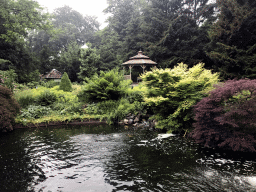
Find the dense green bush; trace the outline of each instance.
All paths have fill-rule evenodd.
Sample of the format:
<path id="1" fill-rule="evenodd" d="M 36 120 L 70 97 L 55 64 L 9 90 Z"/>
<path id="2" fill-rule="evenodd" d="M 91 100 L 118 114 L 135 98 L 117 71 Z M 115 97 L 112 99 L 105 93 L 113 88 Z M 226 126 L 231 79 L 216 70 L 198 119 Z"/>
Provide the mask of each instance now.
<path id="1" fill-rule="evenodd" d="M 36 88 L 39 84 L 39 82 L 35 81 L 30 81 L 32 82 L 28 82 L 26 85 L 27 87 L 31 89 Z"/>
<path id="2" fill-rule="evenodd" d="M 88 103 L 98 102 L 102 101 L 111 100 L 118 100 L 125 95 L 128 88 L 131 83 L 131 81 L 125 80 L 123 74 L 118 71 L 118 69 L 113 69 L 113 70 L 106 72 L 100 71 L 100 75 L 96 74 L 89 79 L 90 78 L 86 78 L 86 82 L 82 89 L 79 93 L 78 96 L 81 101 Z"/>
<path id="3" fill-rule="evenodd" d="M 72 90 L 72 84 L 69 78 L 67 73 L 65 71 L 63 75 L 64 76 L 62 76 L 60 84 L 59 89 L 62 90 L 66 92 L 71 92 Z"/>
<path id="4" fill-rule="evenodd" d="M 40 85 L 47 88 L 52 88 L 60 84 L 60 82 L 57 82 L 53 80 L 48 80 L 50 81 L 40 81 Z"/>
<path id="5" fill-rule="evenodd" d="M 127 98 L 130 103 L 134 103 L 135 101 L 139 102 L 143 102 L 144 97 L 143 92 L 139 91 L 136 91 L 129 93 L 126 98 Z"/>
<path id="6" fill-rule="evenodd" d="M 83 109 L 83 104 L 79 102 L 71 103 L 65 103 L 59 102 L 55 102 L 51 107 L 53 111 L 58 111 L 60 115 L 69 114 L 83 114 L 85 113 Z"/>
<path id="7" fill-rule="evenodd" d="M 15 117 L 19 112 L 20 108 L 18 103 L 17 102 L 13 97 L 11 90 L 4 86 L 0 85 L 0 130 L 3 131 L 9 131 L 13 129 L 12 125 L 14 122 Z"/>
<path id="8" fill-rule="evenodd" d="M 91 114 L 100 115 L 109 114 L 118 107 L 119 103 L 119 102 L 112 100 L 106 100 L 108 101 L 103 101 L 96 104 L 97 103 L 92 103 L 87 105 L 86 109 L 86 113 Z"/>
<path id="9" fill-rule="evenodd" d="M 187 65 L 181 63 L 172 69 L 156 69 L 150 72 L 148 72 L 142 75 L 142 79 L 147 87 L 147 90 L 145 94 L 145 102 L 150 105 L 154 113 L 154 118 L 158 121 L 157 128 L 164 128 L 170 131 L 178 130 L 183 129 L 188 129 L 192 128 L 192 124 L 193 120 L 192 115 L 192 106 L 194 105 L 204 97 L 208 91 L 212 89 L 213 85 L 218 82 L 218 74 L 212 74 L 210 70 L 203 69 L 204 64 L 200 63 L 193 67 L 188 69 Z"/>
<path id="10" fill-rule="evenodd" d="M 34 123 L 36 124 L 41 122 L 58 121 L 70 121 L 73 119 L 83 119 L 88 117 L 84 110 L 84 106 L 85 104 L 78 101 L 77 93 L 81 90 L 81 86 L 75 85 L 72 92 L 64 92 L 63 90 L 59 90 L 59 86 L 51 87 L 53 88 L 48 88 L 40 86 L 38 88 L 22 90 L 15 92 L 15 97 L 22 105 L 22 113 L 16 118 L 16 122 L 21 123 L 25 125 L 28 123 Z"/>
<path id="11" fill-rule="evenodd" d="M 87 105 L 86 112 L 87 113 L 89 114 L 100 115 L 107 120 L 108 123 L 112 123 L 117 122 L 123 119 L 129 114 L 135 114 L 139 112 L 144 106 L 139 102 L 130 103 L 127 99 L 123 98 L 119 99 L 121 100 L 109 100 L 100 102 L 96 104 L 95 103 L 89 104 Z"/>
<path id="12" fill-rule="evenodd" d="M 24 84 L 14 83 L 14 92 L 19 92 L 24 90 L 28 90 L 30 88 L 28 86 Z"/>
<path id="13" fill-rule="evenodd" d="M 37 98 L 37 100 L 36 100 L 38 105 L 45 106 L 47 106 L 53 104 L 57 99 L 57 97 L 55 93 L 48 90 L 46 90 L 40 94 Z"/>

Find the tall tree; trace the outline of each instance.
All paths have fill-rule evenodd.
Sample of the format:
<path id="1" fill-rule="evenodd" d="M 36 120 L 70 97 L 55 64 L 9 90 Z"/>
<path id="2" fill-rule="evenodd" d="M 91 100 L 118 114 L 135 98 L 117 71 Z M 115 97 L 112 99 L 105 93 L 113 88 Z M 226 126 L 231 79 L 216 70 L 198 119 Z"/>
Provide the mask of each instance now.
<path id="1" fill-rule="evenodd" d="M 223 79 L 234 78 L 241 78 L 245 77 L 250 78 L 256 78 L 256 68 L 255 66 L 256 56 L 255 52 L 256 48 L 256 31 L 254 26 L 256 25 L 256 5 L 255 1 L 247 0 L 221 0 L 223 1 L 218 0 L 217 3 L 220 10 L 220 14 L 218 16 L 218 21 L 214 24 L 212 29 L 210 35 L 212 41 L 208 49 L 208 55 L 214 60 L 215 64 L 215 70 L 220 70 Z"/>
<path id="2" fill-rule="evenodd" d="M 167 52 L 165 58 L 166 58 L 162 63 L 163 67 L 172 67 L 178 63 L 183 62 L 188 63 L 189 67 L 196 64 L 200 62 L 206 62 L 206 57 L 204 53 L 204 48 L 205 44 L 209 42 L 207 31 L 204 27 L 200 27 L 196 24 L 196 20 L 192 19 L 188 19 L 187 16 L 182 15 L 176 18 L 178 19 L 173 20 L 169 26 L 169 27 L 160 43 L 167 48 Z"/>
<path id="3" fill-rule="evenodd" d="M 12 63 L 9 67 L 13 68 L 18 75 L 18 81 L 23 82 L 30 81 L 31 74 L 35 71 L 37 63 L 29 48 L 26 45 L 26 41 L 29 31 L 37 29 L 49 29 L 50 25 L 48 21 L 49 15 L 42 13 L 42 9 L 37 2 L 29 0 L 1 0 L 0 5 L 0 59 L 4 59 L 9 61 Z"/>
<path id="4" fill-rule="evenodd" d="M 150 8 L 152 16 L 145 15 L 144 27 L 146 24 L 145 32 L 146 40 L 144 44 L 151 58 L 158 62 L 161 67 L 172 67 L 180 62 L 186 62 L 189 66 L 201 62 L 205 62 L 209 60 L 204 51 L 204 45 L 209 42 L 207 31 L 209 25 L 214 19 L 215 8 L 215 3 L 209 3 L 209 0 L 165 0 L 161 1 L 151 0 Z"/>
<path id="5" fill-rule="evenodd" d="M 0 30 L 1 32 L 0 37 L 8 42 L 23 42 L 27 36 L 29 30 L 40 29 L 45 29 L 50 26 L 48 21 L 49 15 L 44 13 L 42 13 L 42 9 L 39 4 L 35 1 L 29 0 L 0 0 L 0 22 L 1 20 Z"/>
<path id="6" fill-rule="evenodd" d="M 29 45 L 38 56 L 39 61 L 41 65 L 40 70 L 43 74 L 53 68 L 59 68 L 63 64 L 58 62 L 60 58 L 59 55 L 60 51 L 62 52 L 68 51 L 70 44 L 74 42 L 81 47 L 92 38 L 94 33 L 99 29 L 99 23 L 97 22 L 95 17 L 89 16 L 84 16 L 70 7 L 68 6 L 62 6 L 64 7 L 56 8 L 52 16 L 51 21 L 53 26 L 52 30 L 37 31 L 31 32 L 28 41 Z M 72 81 L 77 79 L 76 75 L 68 73 L 69 76 Z M 59 70 L 62 71 L 62 69 Z"/>
<path id="7" fill-rule="evenodd" d="M 84 16 L 84 17 L 78 12 L 72 9 L 72 8 L 68 6 L 64 6 L 59 8 L 55 9 L 53 22 L 54 27 L 60 30 L 60 32 L 56 38 L 55 44 L 59 49 L 64 47 L 67 48 L 66 46 L 70 43 L 74 41 L 79 45 L 83 45 L 87 42 L 89 41 L 95 31 L 99 30 L 99 23 L 97 22 L 95 17 L 89 16 Z"/>
<path id="8" fill-rule="evenodd" d="M 108 7 L 103 11 L 106 13 L 110 14 L 112 15 L 108 18 L 109 24 L 109 26 L 117 32 L 121 38 L 124 38 L 126 34 L 126 25 L 130 22 L 131 18 L 136 17 L 138 16 L 135 11 L 138 7 L 137 6 L 140 0 L 107 0 L 108 4 Z"/>
<path id="9" fill-rule="evenodd" d="M 134 40 L 137 36 L 140 29 L 140 16 L 142 11 L 142 7 L 146 4 L 144 0 L 108 0 L 109 6 L 105 9 L 105 13 L 108 13 L 112 15 L 108 19 L 109 23 L 108 30 L 104 32 L 112 33 L 116 36 L 109 41 L 110 45 L 106 46 L 109 47 L 112 43 L 114 46 L 114 53 L 112 48 L 111 49 L 114 55 L 111 59 L 114 59 L 111 66 L 121 64 L 122 61 L 126 60 L 130 56 L 136 52 L 139 47 L 137 44 L 137 40 Z M 100 53 L 102 59 L 104 59 L 104 54 Z M 108 40 L 104 40 L 106 37 L 103 37 L 103 42 Z M 118 42 L 119 42 L 114 44 L 111 42 Z M 110 58 L 108 56 L 108 61 Z"/>
<path id="10" fill-rule="evenodd" d="M 96 33 L 95 33 L 93 42 L 91 40 L 92 48 L 97 48 L 97 54 L 99 54 L 101 58 L 100 61 L 99 70 L 103 70 L 112 69 L 121 64 L 123 60 L 122 61 L 121 53 L 122 55 L 121 49 L 123 48 L 122 44 L 124 43 L 120 40 L 118 33 L 109 27 L 106 27 L 106 28 Z"/>
<path id="11" fill-rule="evenodd" d="M 108 28 L 100 32 L 95 40 L 91 42 L 94 47 L 98 48 L 101 56 L 101 60 L 115 64 L 119 64 L 135 54 L 141 48 L 150 58 L 154 60 L 162 67 L 171 67 L 182 61 L 188 63 L 189 65 L 197 63 L 201 61 L 208 61 L 209 57 L 204 52 L 204 45 L 209 42 L 207 31 L 211 23 L 214 19 L 215 3 L 209 3 L 211 0 L 160 0 L 130 0 L 108 0 L 109 6 L 105 11 L 111 14 Z M 190 11 L 191 15 L 186 12 Z M 104 34 L 99 37 L 99 34 Z"/>
<path id="12" fill-rule="evenodd" d="M 92 76 L 97 72 L 100 67 L 99 68 L 100 60 L 100 55 L 97 54 L 96 49 L 92 49 L 90 45 L 89 46 L 87 49 L 81 49 L 81 54 L 80 63 L 81 61 L 80 71 L 78 74 L 79 79 L 82 80 L 86 80 L 86 79 L 91 77 Z"/>
<path id="13" fill-rule="evenodd" d="M 191 19 L 197 20 L 196 21 L 199 26 L 207 20 L 214 21 L 215 19 L 214 14 L 217 10 L 216 6 L 216 2 L 211 0 L 181 0 L 182 4 L 182 6 L 178 11 L 180 15 L 185 15 Z"/>
<path id="14" fill-rule="evenodd" d="M 63 48 L 60 53 L 59 56 L 59 60 L 58 58 L 59 65 L 58 67 L 59 71 L 67 73 L 69 77 L 72 82 L 77 81 L 78 81 L 78 77 L 77 73 L 80 71 L 81 61 L 79 60 L 80 58 L 80 50 L 81 46 L 79 46 L 76 42 L 72 42 L 68 45 L 67 49 Z"/>

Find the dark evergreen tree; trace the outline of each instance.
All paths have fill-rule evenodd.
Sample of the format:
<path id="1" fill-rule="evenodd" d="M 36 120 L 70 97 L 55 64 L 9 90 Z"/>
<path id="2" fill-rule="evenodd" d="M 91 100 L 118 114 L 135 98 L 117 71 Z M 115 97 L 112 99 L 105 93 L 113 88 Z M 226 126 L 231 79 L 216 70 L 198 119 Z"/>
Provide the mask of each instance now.
<path id="1" fill-rule="evenodd" d="M 139 0 L 108 0 L 108 7 L 103 11 L 106 13 L 111 14 L 111 15 L 108 19 L 110 28 L 117 32 L 121 39 L 122 39 L 127 35 L 126 30 L 127 25 L 133 17 L 137 17 L 139 15 L 137 15 L 135 10 L 138 8 L 137 6 L 139 2 Z"/>
<path id="2" fill-rule="evenodd" d="M 256 56 L 255 52 L 256 46 L 256 31 L 254 26 L 256 25 L 256 8 L 255 1 L 250 1 L 246 0 L 242 1 L 230 0 L 218 0 L 217 3 L 220 9 L 220 13 L 218 17 L 218 21 L 214 24 L 212 30 L 210 31 L 211 43 L 208 48 L 208 54 L 214 62 L 214 67 L 216 71 L 221 71 L 221 75 L 223 79 L 234 78 L 241 78 L 245 77 L 250 78 L 256 78 L 256 70 L 255 66 Z"/>
<path id="3" fill-rule="evenodd" d="M 159 20 L 163 18 L 162 22 L 162 26 L 166 26 L 163 28 L 158 33 L 157 37 L 152 38 L 158 41 L 150 41 L 146 42 L 150 57 L 159 63 L 160 66 L 165 67 L 172 67 L 180 62 L 184 62 L 191 66 L 200 62 L 209 62 L 209 57 L 205 53 L 204 48 L 205 44 L 209 42 L 207 30 L 209 29 L 209 25 L 217 18 L 213 16 L 216 10 L 214 8 L 216 3 L 210 3 L 209 5 L 209 0 L 192 0 L 182 1 L 179 0 L 175 1 L 152 1 L 151 10 L 157 11 Z M 153 25 L 149 28 L 153 29 L 157 25 Z M 155 30 L 161 29 L 159 26 Z M 205 68 L 210 68 L 207 64 Z M 152 35 L 148 34 L 149 37 L 153 37 Z"/>
<path id="4" fill-rule="evenodd" d="M 60 55 L 59 53 L 58 66 L 58 70 L 63 72 L 65 71 L 68 75 L 69 76 L 71 81 L 73 82 L 78 81 L 78 73 L 80 70 L 81 63 L 80 59 L 81 55 L 81 47 L 75 42 L 71 42 L 67 47 L 67 49 L 64 48 L 62 49 Z"/>
<path id="5" fill-rule="evenodd" d="M 123 60 L 122 60 L 120 55 L 121 55 L 122 42 L 120 39 L 118 34 L 114 30 L 109 27 L 106 27 L 106 28 L 94 34 L 93 42 L 91 40 L 92 48 L 96 48 L 97 52 L 97 54 L 101 56 L 99 68 L 98 70 L 102 70 L 104 71 L 110 69 L 112 69 L 121 64 Z"/>
<path id="6" fill-rule="evenodd" d="M 86 49 L 81 49 L 81 55 L 80 60 L 81 64 L 79 74 L 78 72 L 78 76 L 80 80 L 86 80 L 86 78 L 90 78 L 92 76 L 96 73 L 100 66 L 99 67 L 100 61 L 100 55 L 99 55 L 96 53 L 96 49 L 92 49 L 89 44 L 89 47 Z"/>
<path id="7" fill-rule="evenodd" d="M 178 10 L 179 15 L 183 15 L 186 16 L 191 19 L 195 20 L 198 25 L 200 25 L 204 23 L 206 21 L 215 21 L 216 18 L 215 18 L 214 14 L 217 10 L 216 3 L 215 1 L 205 0 L 182 0 L 176 2 L 182 2 L 182 7 Z"/>

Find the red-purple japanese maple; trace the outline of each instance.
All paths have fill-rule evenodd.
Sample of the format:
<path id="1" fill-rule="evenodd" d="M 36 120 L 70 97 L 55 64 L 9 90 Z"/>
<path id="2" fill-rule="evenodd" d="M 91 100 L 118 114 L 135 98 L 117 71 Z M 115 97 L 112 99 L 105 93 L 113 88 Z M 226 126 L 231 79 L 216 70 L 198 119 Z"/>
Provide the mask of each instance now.
<path id="1" fill-rule="evenodd" d="M 10 89 L 4 86 L 0 85 L 0 132 L 4 132 L 13 130 L 12 124 L 14 124 L 15 120 L 15 116 L 19 113 L 20 109 L 20 107 L 16 100 L 13 98 L 13 94 Z"/>
<path id="2" fill-rule="evenodd" d="M 196 121 L 194 124 L 195 129 L 190 133 L 190 137 L 194 138 L 197 142 L 209 147 L 217 147 L 234 150 L 235 151 L 246 151 L 255 152 L 256 142 L 255 138 L 256 134 L 256 80 L 251 80 L 244 79 L 240 80 L 229 80 L 224 83 L 214 86 L 217 88 L 209 93 L 209 96 L 201 100 L 194 108 L 195 119 Z"/>

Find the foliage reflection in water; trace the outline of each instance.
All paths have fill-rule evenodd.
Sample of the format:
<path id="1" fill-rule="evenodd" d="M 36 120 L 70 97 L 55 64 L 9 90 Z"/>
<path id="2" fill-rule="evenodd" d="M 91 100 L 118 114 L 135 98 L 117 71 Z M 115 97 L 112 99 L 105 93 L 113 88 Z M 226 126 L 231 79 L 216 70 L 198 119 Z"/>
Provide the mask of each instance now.
<path id="1" fill-rule="evenodd" d="M 256 174 L 255 170 L 256 162 L 244 156 L 245 154 L 232 153 L 228 154 L 217 152 L 213 150 L 201 148 L 196 144 L 186 139 L 173 135 L 163 135 L 168 138 L 159 137 L 156 132 L 148 131 L 137 131 L 105 125 L 92 126 L 66 127 L 53 128 L 18 130 L 0 136 L 1 141 L 0 156 L 0 191 L 44 191 L 70 191 L 74 192 L 83 191 L 193 191 L 256 191 Z"/>

